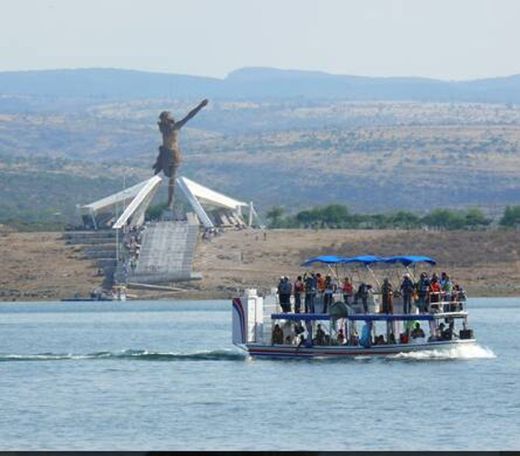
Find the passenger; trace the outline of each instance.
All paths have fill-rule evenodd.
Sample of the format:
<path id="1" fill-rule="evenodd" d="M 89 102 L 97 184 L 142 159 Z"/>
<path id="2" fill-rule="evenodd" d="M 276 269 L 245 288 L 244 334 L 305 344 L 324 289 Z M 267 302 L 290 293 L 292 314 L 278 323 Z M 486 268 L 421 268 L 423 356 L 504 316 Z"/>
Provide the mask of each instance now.
<path id="1" fill-rule="evenodd" d="M 414 339 L 420 338 L 424 338 L 425 336 L 425 334 L 422 328 L 421 327 L 419 322 L 417 322 L 416 321 L 415 326 L 411 333 L 411 337 Z"/>
<path id="2" fill-rule="evenodd" d="M 436 329 L 435 338 L 437 340 L 443 340 L 445 333 L 445 327 L 444 323 L 440 323 L 439 327 Z"/>
<path id="3" fill-rule="evenodd" d="M 359 345 L 359 336 L 356 330 L 352 330 L 350 334 L 349 341 L 349 345 L 355 346 Z"/>
<path id="4" fill-rule="evenodd" d="M 432 277 L 431 282 L 429 287 L 430 303 L 436 303 L 440 302 L 441 287 L 439 282 L 435 274 Z"/>
<path id="5" fill-rule="evenodd" d="M 456 284 L 453 287 L 453 293 L 451 306 L 450 311 L 454 312 L 458 311 L 463 310 L 463 302 L 466 301 L 466 297 L 464 289 L 460 286 L 460 285 Z"/>
<path id="6" fill-rule="evenodd" d="M 325 345 L 325 338 L 326 334 L 325 333 L 321 327 L 321 323 L 317 325 L 316 338 L 316 344 L 319 345 Z"/>
<path id="7" fill-rule="evenodd" d="M 295 304 L 294 309 L 295 313 L 300 313 L 301 311 L 301 297 L 304 292 L 304 284 L 301 276 L 298 276 L 297 279 L 294 284 L 294 300 Z"/>
<path id="8" fill-rule="evenodd" d="M 272 332 L 272 344 L 282 344 L 283 342 L 283 331 L 279 325 L 280 324 L 275 324 L 275 325 Z"/>
<path id="9" fill-rule="evenodd" d="M 295 333 L 297 336 L 303 333 L 304 333 L 305 329 L 302 324 L 301 322 L 297 322 L 294 329 Z"/>
<path id="10" fill-rule="evenodd" d="M 366 284 L 363 282 L 358 286 L 357 296 L 362 302 L 364 313 L 368 313 L 368 306 L 369 290 L 369 286 L 371 289 L 371 286 Z"/>
<path id="11" fill-rule="evenodd" d="M 420 274 L 420 278 L 416 286 L 418 298 L 418 306 L 421 313 L 426 313 L 427 309 L 427 306 L 429 302 L 428 298 L 429 296 L 428 294 L 429 290 L 430 282 L 425 272 Z"/>
<path id="12" fill-rule="evenodd" d="M 396 339 L 394 333 L 390 333 L 389 337 L 388 338 L 388 344 L 396 344 Z"/>
<path id="13" fill-rule="evenodd" d="M 288 335 L 285 339 L 285 344 L 290 345 L 292 345 L 292 339 L 290 335 Z"/>
<path id="14" fill-rule="evenodd" d="M 374 341 L 374 345 L 382 345 L 386 344 L 385 340 L 383 335 L 378 335 L 380 336 L 376 336 Z"/>
<path id="15" fill-rule="evenodd" d="M 282 309 L 282 312 L 285 312 L 285 300 L 283 283 L 284 281 L 284 276 L 281 276 L 278 283 L 277 288 L 277 292 L 279 300 L 279 303 Z"/>
<path id="16" fill-rule="evenodd" d="M 411 312 L 411 307 L 412 297 L 415 287 L 415 285 L 411 278 L 409 272 L 403 275 L 403 280 L 400 286 L 401 291 L 403 299 L 403 313 L 408 314 Z"/>
<path id="17" fill-rule="evenodd" d="M 290 297 L 292 289 L 292 285 L 289 280 L 287 276 L 283 276 L 285 277 L 281 277 L 278 286 L 279 301 L 283 312 L 285 313 L 290 312 L 291 308 L 290 301 Z"/>
<path id="18" fill-rule="evenodd" d="M 343 345 L 345 342 L 345 338 L 342 327 L 338 330 L 337 341 L 339 345 Z"/>
<path id="19" fill-rule="evenodd" d="M 299 337 L 297 347 L 299 348 L 303 346 L 304 346 L 305 342 L 305 338 L 303 334 L 302 333 Z"/>
<path id="20" fill-rule="evenodd" d="M 348 277 L 345 277 L 342 287 L 343 296 L 345 304 L 349 305 L 349 301 L 353 294 L 353 286 Z"/>
<path id="21" fill-rule="evenodd" d="M 316 274 L 317 286 L 317 291 L 320 293 L 324 293 L 325 291 L 325 278 L 319 273 Z"/>
<path id="22" fill-rule="evenodd" d="M 304 275 L 305 293 L 305 313 L 315 313 L 315 308 L 314 303 L 316 292 L 316 279 L 313 273 L 308 276 Z"/>
<path id="23" fill-rule="evenodd" d="M 393 288 L 388 278 L 385 278 L 381 287 L 382 299 L 382 313 L 393 314 Z"/>
<path id="24" fill-rule="evenodd" d="M 453 288 L 453 284 L 448 275 L 444 272 L 441 275 L 440 285 L 444 297 L 444 301 L 452 301 Z"/>
<path id="25" fill-rule="evenodd" d="M 335 284 L 334 284 L 330 275 L 327 275 L 325 279 L 325 283 L 324 298 L 323 313 L 327 313 L 328 311 L 328 307 L 332 304 L 333 298 L 333 294 L 335 290 Z"/>

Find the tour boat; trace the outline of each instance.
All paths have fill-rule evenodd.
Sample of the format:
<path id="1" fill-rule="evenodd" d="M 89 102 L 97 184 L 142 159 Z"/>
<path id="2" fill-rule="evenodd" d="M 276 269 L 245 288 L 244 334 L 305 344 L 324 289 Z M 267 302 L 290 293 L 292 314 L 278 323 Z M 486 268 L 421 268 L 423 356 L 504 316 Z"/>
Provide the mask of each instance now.
<path id="1" fill-rule="evenodd" d="M 402 299 L 396 294 L 393 299 L 392 313 L 382 313 L 381 296 L 377 293 L 372 294 L 367 307 L 355 302 L 345 305 L 342 293 L 335 293 L 327 312 L 323 312 L 323 295 L 316 293 L 313 313 L 296 312 L 282 312 L 275 288 L 264 296 L 259 295 L 256 289 L 245 289 L 242 295 L 232 299 L 232 343 L 254 357 L 291 358 L 376 356 L 450 348 L 475 343 L 473 330 L 469 328 L 465 297 L 461 299 L 441 293 L 436 297 L 429 296 L 426 304 L 421 310 L 413 303 L 407 314 L 403 312 Z M 326 264 L 331 274 L 337 275 L 337 265 L 360 265 L 376 279 L 372 266 L 377 265 L 386 266 L 400 264 L 413 276 L 412 266 L 422 262 L 434 265 L 435 261 L 429 257 L 419 256 L 380 257 L 368 256 L 346 258 L 340 257 L 322 256 L 307 260 L 303 266 L 319 263 Z"/>

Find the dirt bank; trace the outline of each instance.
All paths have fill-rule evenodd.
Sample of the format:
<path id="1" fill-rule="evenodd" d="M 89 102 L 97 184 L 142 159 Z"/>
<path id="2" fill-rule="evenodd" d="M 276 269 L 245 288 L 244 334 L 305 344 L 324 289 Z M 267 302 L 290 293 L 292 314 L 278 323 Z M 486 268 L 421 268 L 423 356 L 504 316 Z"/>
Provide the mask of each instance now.
<path id="1" fill-rule="evenodd" d="M 275 285 L 280 275 L 294 276 L 303 271 L 298 265 L 307 257 L 319 254 L 359 255 L 369 253 L 379 255 L 406 254 L 424 254 L 438 259 L 437 271 L 448 270 L 455 280 L 463 284 L 471 296 L 520 296 L 520 231 L 461 232 L 436 232 L 381 230 L 272 230 L 267 232 L 265 241 L 262 232 L 235 231 L 228 232 L 209 241 L 200 240 L 197 249 L 194 270 L 203 274 L 203 280 L 191 284 L 185 293 L 156 293 L 131 291 L 143 298 L 228 298 L 237 288 L 252 287 L 267 289 Z M 95 266 L 89 260 L 82 260 L 79 248 L 65 245 L 59 233 L 17 233 L 0 231 L 0 246 L 2 253 L 0 280 L 0 300 L 53 300 L 79 293 L 86 296 L 100 282 Z"/>

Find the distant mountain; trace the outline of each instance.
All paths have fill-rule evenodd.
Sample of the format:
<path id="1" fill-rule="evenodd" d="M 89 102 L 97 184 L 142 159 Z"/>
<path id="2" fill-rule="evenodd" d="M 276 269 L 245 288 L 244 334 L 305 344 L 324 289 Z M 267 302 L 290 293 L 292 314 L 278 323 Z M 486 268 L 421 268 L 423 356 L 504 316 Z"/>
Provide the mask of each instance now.
<path id="1" fill-rule="evenodd" d="M 232 72 L 225 79 L 116 69 L 88 69 L 0 72 L 0 95 L 24 95 L 48 97 L 128 100 L 139 98 L 169 98 L 182 99 L 208 97 L 219 99 L 264 99 L 271 98 L 282 99 L 297 98 L 318 99 L 367 100 L 461 102 L 520 103 L 520 75 L 465 81 L 444 81 L 425 78 L 403 77 L 369 77 L 337 75 L 314 71 L 284 70 L 268 68 L 244 68 Z"/>

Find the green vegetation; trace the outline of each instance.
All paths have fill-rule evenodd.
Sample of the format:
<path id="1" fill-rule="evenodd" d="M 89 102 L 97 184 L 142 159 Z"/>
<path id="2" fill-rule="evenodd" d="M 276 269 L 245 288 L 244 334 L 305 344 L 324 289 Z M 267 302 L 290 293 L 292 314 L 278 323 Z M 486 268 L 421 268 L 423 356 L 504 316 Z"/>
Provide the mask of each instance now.
<path id="1" fill-rule="evenodd" d="M 503 216 L 499 222 L 501 226 L 508 227 L 516 227 L 520 226 L 520 206 L 507 206 L 504 212 Z"/>
<path id="2" fill-rule="evenodd" d="M 270 228 L 327 228 L 336 229 L 340 228 L 357 229 L 415 229 L 424 227 L 443 230 L 452 230 L 461 229 L 468 230 L 483 229 L 489 226 L 493 220 L 487 218 L 479 208 L 473 208 L 459 211 L 447 209 L 435 209 L 423 217 L 411 212 L 403 211 L 387 214 L 358 214 L 349 212 L 348 207 L 338 204 L 333 204 L 325 206 L 317 207 L 299 212 L 295 215 L 282 216 L 284 209 L 276 206 L 267 213 L 267 218 L 270 222 Z M 520 207 L 518 207 L 517 222 L 520 223 Z"/>

